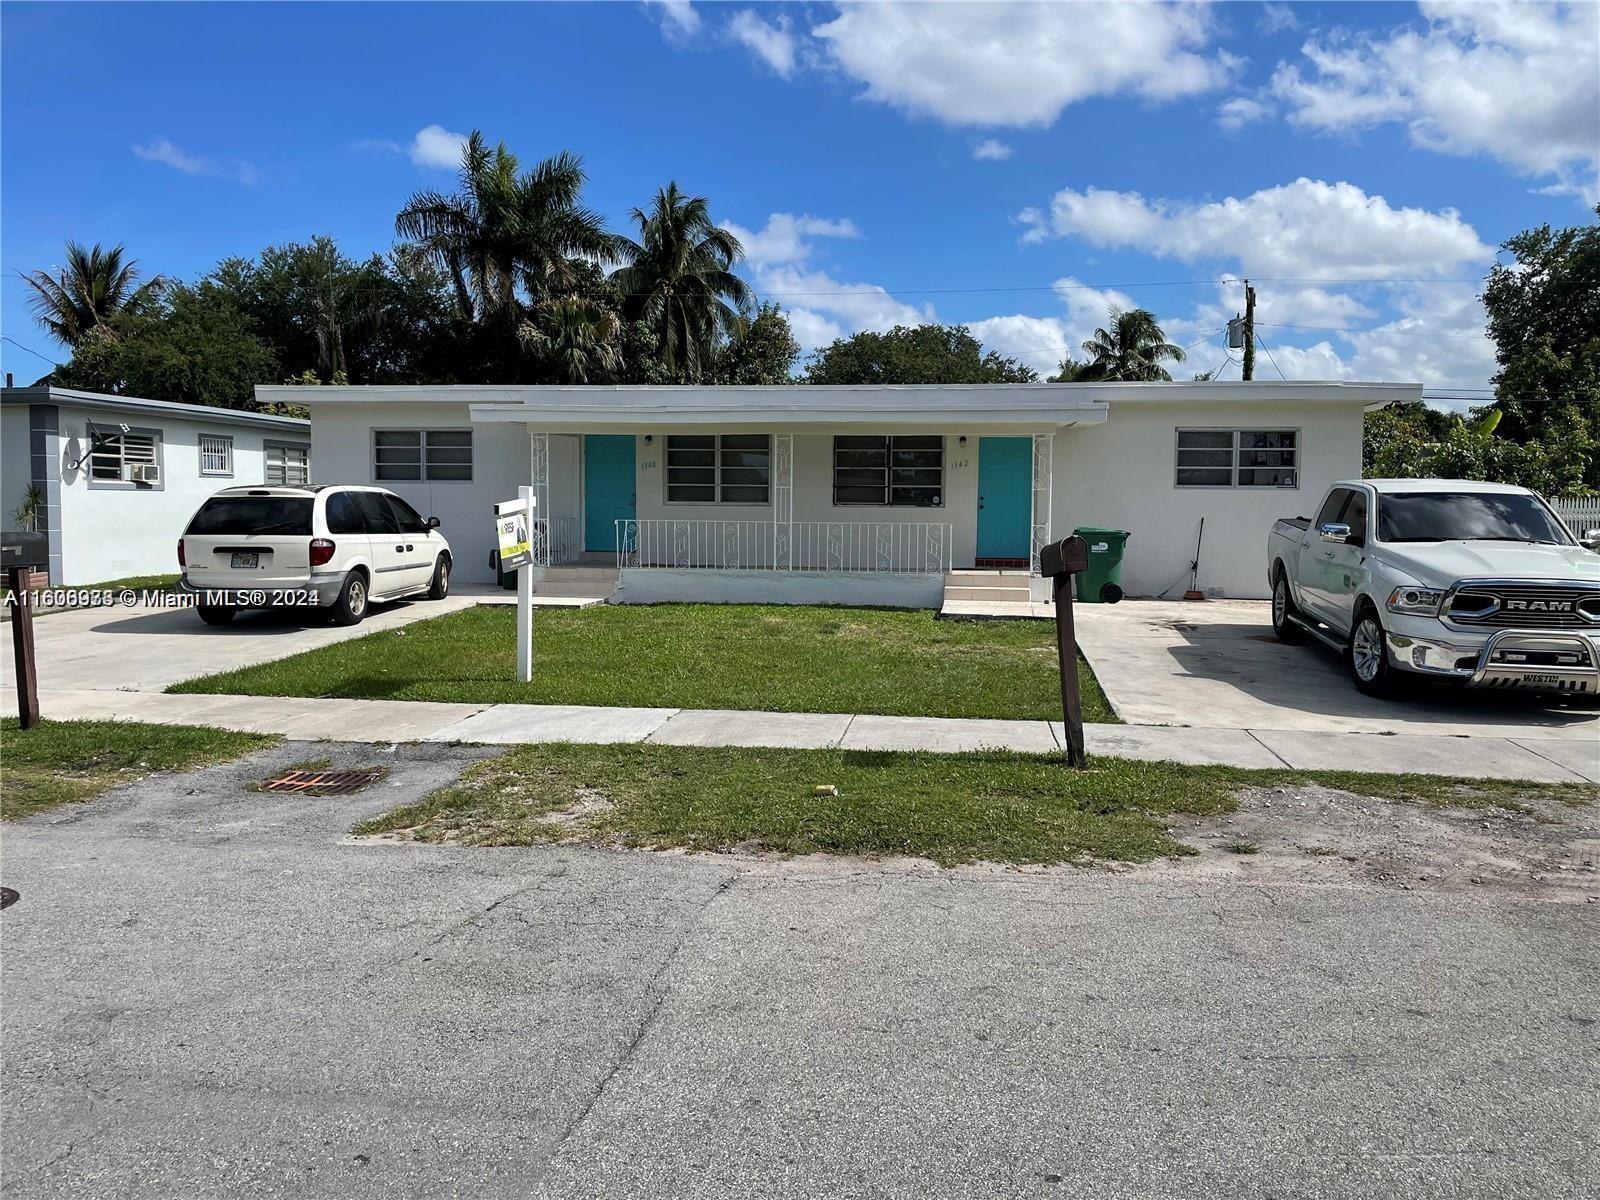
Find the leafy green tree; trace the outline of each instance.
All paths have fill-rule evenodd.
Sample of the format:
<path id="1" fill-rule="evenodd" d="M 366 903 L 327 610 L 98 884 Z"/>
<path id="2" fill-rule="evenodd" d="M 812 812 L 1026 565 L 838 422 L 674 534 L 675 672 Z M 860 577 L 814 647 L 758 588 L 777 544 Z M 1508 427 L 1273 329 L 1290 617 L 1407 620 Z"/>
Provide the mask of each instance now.
<path id="1" fill-rule="evenodd" d="M 534 306 L 533 316 L 520 327 L 519 336 L 553 374 L 555 382 L 572 384 L 605 383 L 613 379 L 622 361 L 620 338 L 622 323 L 616 312 L 599 301 L 578 295 L 548 297 Z"/>
<path id="2" fill-rule="evenodd" d="M 1088 362 L 1080 362 L 1069 355 L 1060 361 L 1057 374 L 1049 377 L 1048 381 L 1061 383 L 1091 381 L 1094 377 L 1094 370 Z"/>
<path id="3" fill-rule="evenodd" d="M 1483 295 L 1489 334 L 1496 344 L 1495 406 L 1504 416 L 1498 435 L 1519 442 L 1591 441 L 1600 435 L 1600 226 L 1600 222 L 1554 230 L 1548 224 L 1522 232 L 1502 244 L 1516 261 L 1491 268 Z M 1583 473 L 1588 488 L 1600 488 L 1600 458 L 1594 459 Z"/>
<path id="4" fill-rule="evenodd" d="M 743 331 L 720 354 L 712 371 L 711 382 L 736 385 L 778 385 L 791 382 L 800 350 L 784 311 L 774 301 L 760 304 L 755 315 Z"/>
<path id="5" fill-rule="evenodd" d="M 1089 361 L 1077 377 L 1081 379 L 1099 379 L 1115 381 L 1171 381 L 1171 375 L 1162 363 L 1181 363 L 1186 358 L 1183 349 L 1165 340 L 1165 335 L 1151 312 L 1141 309 L 1121 310 L 1114 307 L 1108 312 L 1108 325 L 1095 330 L 1094 336 L 1082 344 Z"/>
<path id="6" fill-rule="evenodd" d="M 926 324 L 914 327 L 897 326 L 884 333 L 864 331 L 836 341 L 814 353 L 804 369 L 804 381 L 817 384 L 907 384 L 932 383 L 964 384 L 1037 382 L 1038 376 L 1032 368 L 992 351 L 986 353 L 967 327 Z"/>
<path id="7" fill-rule="evenodd" d="M 278 379 L 277 363 L 269 346 L 253 333 L 249 319 L 215 286 L 204 282 L 195 288 L 175 283 L 164 288 L 159 299 L 136 312 L 122 311 L 80 340 L 71 361 L 56 372 L 54 381 L 62 386 L 156 398 L 169 401 L 249 409 L 255 408 L 253 385 Z"/>
<path id="8" fill-rule="evenodd" d="M 619 239 L 605 230 L 602 218 L 579 203 L 586 178 L 579 158 L 566 150 L 524 172 L 517 157 L 500 142 L 491 152 L 481 132 L 473 131 L 464 147 L 459 184 L 454 194 L 428 190 L 416 192 L 396 218 L 396 232 L 418 245 L 449 276 L 460 311 L 469 319 L 500 320 L 513 331 L 522 320 L 518 289 L 535 300 L 572 288 L 584 260 L 612 261 Z"/>
<path id="9" fill-rule="evenodd" d="M 39 324 L 67 346 L 74 347 L 93 330 L 105 330 L 113 317 L 122 312 L 136 312 L 151 301 L 163 283 L 158 277 L 138 285 L 137 261 L 126 258 L 122 244 L 106 249 L 97 243 L 90 250 L 71 240 L 66 245 L 66 265 L 53 275 L 39 269 L 20 276 L 31 290 L 30 302 Z"/>
<path id="10" fill-rule="evenodd" d="M 618 237 L 616 253 L 623 265 L 610 276 L 628 318 L 644 322 L 655 333 L 661 362 L 668 372 L 687 381 L 698 381 L 713 364 L 722 347 L 742 335 L 753 294 L 732 269 L 744 254 L 738 238 L 712 221 L 707 198 L 686 196 L 674 181 L 656 194 L 648 211 L 636 207 L 630 215 L 639 228 L 640 241 Z"/>

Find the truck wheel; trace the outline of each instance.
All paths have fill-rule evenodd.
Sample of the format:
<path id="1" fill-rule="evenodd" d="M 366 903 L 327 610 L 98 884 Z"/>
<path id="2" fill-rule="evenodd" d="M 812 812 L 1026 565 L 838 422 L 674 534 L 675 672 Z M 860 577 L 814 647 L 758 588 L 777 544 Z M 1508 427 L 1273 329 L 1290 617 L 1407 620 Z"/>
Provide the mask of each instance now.
<path id="1" fill-rule="evenodd" d="M 237 610 L 231 607 L 211 605 L 199 605 L 196 610 L 201 620 L 208 625 L 219 626 L 230 624 L 234 617 Z"/>
<path id="2" fill-rule="evenodd" d="M 368 592 L 366 578 L 358 571 L 352 571 L 346 578 L 338 598 L 332 607 L 332 617 L 335 625 L 352 626 L 360 623 L 366 614 L 368 606 Z"/>
<path id="3" fill-rule="evenodd" d="M 1375 610 L 1368 606 L 1358 613 L 1350 635 L 1346 657 L 1353 680 L 1358 690 L 1367 695 L 1382 698 L 1392 697 L 1397 690 L 1396 674 L 1388 659 L 1385 634 Z"/>
<path id="4" fill-rule="evenodd" d="M 1302 627 L 1289 618 L 1298 614 L 1286 572 L 1280 568 L 1276 574 L 1273 588 L 1271 618 L 1274 632 L 1281 641 L 1292 644 L 1300 644 L 1306 640 L 1306 634 Z"/>
<path id="5" fill-rule="evenodd" d="M 450 562 L 447 556 L 441 554 L 437 560 L 427 595 L 428 600 L 442 600 L 448 596 L 450 579 Z"/>

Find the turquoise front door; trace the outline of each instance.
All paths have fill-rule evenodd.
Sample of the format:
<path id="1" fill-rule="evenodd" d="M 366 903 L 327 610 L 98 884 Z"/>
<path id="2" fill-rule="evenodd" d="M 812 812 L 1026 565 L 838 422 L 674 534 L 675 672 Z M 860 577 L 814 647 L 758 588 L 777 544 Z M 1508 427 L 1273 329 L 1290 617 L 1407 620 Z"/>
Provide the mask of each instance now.
<path id="1" fill-rule="evenodd" d="M 635 437 L 631 435 L 586 435 L 584 441 L 584 544 L 587 551 L 615 551 L 617 547 L 616 520 L 634 520 L 636 513 Z"/>
<path id="2" fill-rule="evenodd" d="M 1025 437 L 982 437 L 979 445 L 978 500 L 976 556 L 980 559 L 1026 560 L 1030 557 L 1032 516 L 1032 439 Z"/>

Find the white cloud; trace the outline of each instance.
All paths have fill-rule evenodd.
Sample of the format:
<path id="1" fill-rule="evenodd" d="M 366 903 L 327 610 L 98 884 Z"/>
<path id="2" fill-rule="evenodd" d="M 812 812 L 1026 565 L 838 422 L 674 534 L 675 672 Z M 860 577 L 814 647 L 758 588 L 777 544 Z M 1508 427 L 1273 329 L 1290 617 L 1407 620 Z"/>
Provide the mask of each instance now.
<path id="1" fill-rule="evenodd" d="M 842 325 L 809 308 L 784 306 L 793 335 L 805 354 L 847 336 L 847 331 Z"/>
<path id="2" fill-rule="evenodd" d="M 984 161 L 1002 161 L 1011 158 L 1014 151 L 1010 145 L 994 138 L 987 138 L 978 142 L 973 148 L 972 157 L 977 160 Z"/>
<path id="3" fill-rule="evenodd" d="M 772 213 L 761 231 L 751 231 L 732 222 L 723 222 L 722 227 L 735 235 L 744 247 L 746 261 L 754 268 L 771 264 L 800 262 L 808 258 L 813 248 L 809 238 L 821 237 L 851 239 L 861 237 L 860 232 L 849 218 L 831 219 L 785 213 Z"/>
<path id="4" fill-rule="evenodd" d="M 1220 128 L 1229 133 L 1236 133 L 1245 127 L 1270 115 L 1271 109 L 1266 103 L 1254 98 L 1240 95 L 1232 97 L 1219 104 L 1217 110 L 1217 123 Z"/>
<path id="5" fill-rule="evenodd" d="M 1236 262 L 1244 273 L 1303 279 L 1380 279 L 1438 276 L 1489 262 L 1494 253 L 1454 209 L 1393 208 L 1382 196 L 1369 196 L 1356 185 L 1300 179 L 1295 182 L 1209 203 L 1153 202 L 1134 192 L 1063 189 L 1052 198 L 1048 213 L 1028 208 L 1017 219 L 1028 228 L 1024 241 L 1041 241 L 1050 236 L 1076 236 L 1101 247 L 1129 247 L 1155 256 L 1193 262 L 1204 260 Z"/>
<path id="6" fill-rule="evenodd" d="M 701 25 L 701 18 L 690 0 L 645 0 L 647 6 L 659 13 L 662 30 L 670 37 L 688 38 L 697 32 Z"/>
<path id="7" fill-rule="evenodd" d="M 757 272 L 758 291 L 764 296 L 779 300 L 786 307 L 792 304 L 825 317 L 851 332 L 862 330 L 884 331 L 898 324 L 915 325 L 936 319 L 932 305 L 916 306 L 899 300 L 881 287 L 868 283 L 839 281 L 824 272 L 808 271 L 796 266 L 783 265 L 765 268 Z"/>
<path id="8" fill-rule="evenodd" d="M 1261 30 L 1268 35 L 1288 30 L 1293 30 L 1299 28 L 1299 22 L 1290 5 L 1286 3 L 1264 3 L 1262 11 Z"/>
<path id="9" fill-rule="evenodd" d="M 201 157 L 185 151 L 166 138 L 156 138 L 152 142 L 132 145 L 132 152 L 141 159 L 166 165 L 187 174 L 222 177 L 247 185 L 256 184 L 260 174 L 252 164 L 238 160 L 225 162 Z"/>
<path id="10" fill-rule="evenodd" d="M 1095 328 L 1105 323 L 1110 308 L 1127 310 L 1140 307 L 1132 298 L 1121 291 L 1093 288 L 1070 276 L 1055 281 L 1054 290 L 1064 309 L 1064 315 L 1040 317 L 1017 314 L 987 318 L 966 322 L 967 326 L 986 348 L 1015 358 L 1038 371 L 1042 378 L 1054 374 L 1064 357 L 1083 358 L 1082 343 L 1090 338 Z"/>
<path id="11" fill-rule="evenodd" d="M 781 78 L 792 77 L 797 65 L 798 39 L 792 31 L 790 19 L 787 14 L 779 14 L 776 24 L 769 23 L 754 11 L 742 9 L 733 15 L 728 24 L 728 30 L 731 37 L 748 48 Z"/>
<path id="12" fill-rule="evenodd" d="M 455 169 L 461 166 L 462 151 L 467 139 L 467 135 L 450 131 L 437 124 L 431 124 L 417 132 L 407 151 L 411 161 L 419 166 L 446 169 Z"/>
<path id="13" fill-rule="evenodd" d="M 1531 176 L 1556 176 L 1557 186 L 1593 198 L 1600 157 L 1600 6 L 1582 2 L 1537 4 L 1493 3 L 1423 3 L 1424 29 L 1405 28 L 1384 36 L 1335 33 L 1309 40 L 1302 49 L 1306 64 L 1279 64 L 1270 88 L 1287 106 L 1292 123 L 1329 132 L 1347 132 L 1385 122 L 1404 122 L 1414 144 L 1437 151 L 1462 155 L 1488 154 Z"/>
<path id="14" fill-rule="evenodd" d="M 896 0 L 841 3 L 838 17 L 811 30 L 840 71 L 866 85 L 866 97 L 953 124 L 1008 126 L 1049 125 L 1071 103 L 1097 96 L 1132 94 L 1151 100 L 1169 100 L 1221 86 L 1234 74 L 1239 61 L 1221 51 L 1205 56 L 1211 32 L 1209 9 L 1197 4 L 1052 3 L 1038 2 L 928 4 Z"/>

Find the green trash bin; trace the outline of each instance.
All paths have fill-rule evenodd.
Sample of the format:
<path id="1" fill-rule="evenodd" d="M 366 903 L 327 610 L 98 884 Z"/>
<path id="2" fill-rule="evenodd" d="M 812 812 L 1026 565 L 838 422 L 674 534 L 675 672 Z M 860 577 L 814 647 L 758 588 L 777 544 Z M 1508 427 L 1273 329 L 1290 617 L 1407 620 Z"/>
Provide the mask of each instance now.
<path id="1" fill-rule="evenodd" d="M 1120 572 L 1126 541 L 1131 536 L 1130 531 L 1096 527 L 1078 527 L 1073 533 L 1085 539 L 1088 549 L 1088 567 L 1076 577 L 1076 597 L 1079 602 L 1092 603 L 1116 603 L 1124 597 L 1120 582 Z"/>

